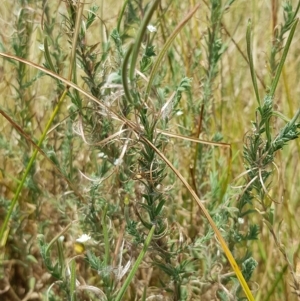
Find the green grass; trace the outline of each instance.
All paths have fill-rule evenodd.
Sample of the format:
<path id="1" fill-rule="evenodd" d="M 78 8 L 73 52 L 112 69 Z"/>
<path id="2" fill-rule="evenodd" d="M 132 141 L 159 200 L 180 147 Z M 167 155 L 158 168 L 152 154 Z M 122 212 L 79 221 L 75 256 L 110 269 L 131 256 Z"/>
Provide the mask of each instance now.
<path id="1" fill-rule="evenodd" d="M 137 1 L 53 2 L 52 1 L 4 1 L 0 9 L 1 28 L 0 43 L 1 76 L 0 91 L 0 286 L 1 300 L 202 300 L 299 300 L 300 255 L 298 211 L 299 193 L 299 93 L 298 18 L 300 1 L 284 2 L 273 0 L 269 3 L 254 0 L 250 2 L 213 0 L 209 1 Z"/>

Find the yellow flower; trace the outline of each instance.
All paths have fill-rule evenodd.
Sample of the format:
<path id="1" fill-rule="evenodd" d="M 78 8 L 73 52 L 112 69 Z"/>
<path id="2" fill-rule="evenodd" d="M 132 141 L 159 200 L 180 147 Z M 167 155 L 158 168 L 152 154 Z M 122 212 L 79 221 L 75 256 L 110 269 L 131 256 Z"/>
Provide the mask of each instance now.
<path id="1" fill-rule="evenodd" d="M 88 240 L 92 238 L 89 235 L 85 234 L 82 235 L 78 238 L 74 244 L 74 249 L 77 254 L 81 254 L 85 252 L 85 247 L 84 243 L 88 241 Z"/>
<path id="2" fill-rule="evenodd" d="M 83 254 L 85 252 L 85 248 L 84 244 L 79 242 L 75 242 L 73 248 L 74 246 L 74 249 L 77 255 L 78 254 Z"/>

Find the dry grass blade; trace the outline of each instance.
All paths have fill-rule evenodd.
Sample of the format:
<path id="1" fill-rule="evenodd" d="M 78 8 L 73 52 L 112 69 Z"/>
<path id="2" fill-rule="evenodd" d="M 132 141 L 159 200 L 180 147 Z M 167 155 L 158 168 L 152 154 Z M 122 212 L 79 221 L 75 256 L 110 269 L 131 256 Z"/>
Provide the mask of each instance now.
<path id="1" fill-rule="evenodd" d="M 176 138 L 184 140 L 201 144 L 213 146 L 228 148 L 230 149 L 231 147 L 231 145 L 227 143 L 213 142 L 197 138 L 189 137 L 178 134 L 171 133 L 167 131 L 159 130 L 158 131 L 158 132 L 164 135 L 169 137 Z"/>

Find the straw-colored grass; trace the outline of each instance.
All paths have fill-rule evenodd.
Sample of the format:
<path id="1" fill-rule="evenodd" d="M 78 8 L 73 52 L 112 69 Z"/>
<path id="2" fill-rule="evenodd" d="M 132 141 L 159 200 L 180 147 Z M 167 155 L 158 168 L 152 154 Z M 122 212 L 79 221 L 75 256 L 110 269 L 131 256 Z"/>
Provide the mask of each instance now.
<path id="1" fill-rule="evenodd" d="M 0 7 L 0 244 L 0 299 L 5 301 L 48 300 L 240 300 L 244 297 L 256 301 L 300 299 L 300 258 L 299 227 L 300 173 L 299 166 L 300 142 L 298 138 L 299 118 L 288 124 L 299 112 L 300 78 L 299 27 L 294 20 L 276 45 L 275 37 L 285 23 L 282 1 L 235 1 L 227 7 L 225 1 L 211 0 L 193 1 L 146 1 L 68 1 L 20 1 L 4 1 Z M 267 110 L 266 100 L 273 86 L 275 90 L 269 119 L 262 112 Z M 148 15 L 156 31 L 142 30 Z M 289 50 L 283 67 L 276 68 L 285 50 Z M 246 30 L 248 29 L 248 50 L 252 51 L 254 70 L 247 52 Z M 92 237 L 86 242 L 75 241 L 84 233 Z M 278 85 L 273 84 L 279 68 L 281 73 Z M 257 91 L 251 77 L 251 70 L 257 80 Z M 276 46 L 277 52 L 272 62 L 271 50 Z M 291 0 L 294 12 L 300 3 Z M 157 3 L 151 16 L 149 6 Z M 250 153 L 256 142 L 259 149 Z"/>

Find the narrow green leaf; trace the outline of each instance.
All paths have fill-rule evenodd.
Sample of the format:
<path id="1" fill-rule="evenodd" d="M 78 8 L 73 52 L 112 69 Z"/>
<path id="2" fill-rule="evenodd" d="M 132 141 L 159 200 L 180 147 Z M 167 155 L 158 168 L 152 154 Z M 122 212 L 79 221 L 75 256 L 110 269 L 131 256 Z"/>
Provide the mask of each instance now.
<path id="1" fill-rule="evenodd" d="M 257 83 L 255 71 L 254 67 L 252 50 L 251 35 L 251 20 L 249 19 L 247 27 L 246 37 L 247 47 L 247 51 L 249 63 L 250 70 L 253 86 L 258 104 L 261 105 L 259 96 Z"/>
<path id="2" fill-rule="evenodd" d="M 119 301 L 122 300 L 123 296 L 124 295 L 134 276 L 136 272 L 144 257 L 152 239 L 155 229 L 155 225 L 153 225 L 150 231 L 144 244 L 144 246 L 135 263 L 133 267 L 125 281 L 120 290 L 115 300 L 115 301 Z"/>
<path id="3" fill-rule="evenodd" d="M 125 96 L 128 102 L 132 104 L 133 102 L 130 92 L 128 82 L 128 65 L 129 59 L 133 49 L 133 44 L 130 44 L 124 59 L 122 67 L 122 82 L 124 90 Z"/>
<path id="4" fill-rule="evenodd" d="M 272 84 L 269 95 L 272 97 L 274 96 L 276 88 L 278 84 L 279 80 L 284 64 L 290 47 L 295 31 L 299 19 L 296 19 L 293 24 L 290 31 L 287 41 L 285 45 L 283 53 L 276 71 L 276 73 L 273 81 Z"/>
<path id="5" fill-rule="evenodd" d="M 48 44 L 47 37 L 45 37 L 44 42 L 44 50 L 45 58 L 47 63 L 50 68 L 51 71 L 56 72 L 55 68 L 52 61 L 50 53 Z"/>
<path id="6" fill-rule="evenodd" d="M 198 5 L 191 10 L 188 14 L 177 26 L 166 42 L 158 56 L 154 64 L 149 77 L 149 81 L 146 89 L 145 102 L 150 92 L 151 87 L 158 69 L 165 54 L 176 37 L 180 31 L 184 26 L 191 18 L 198 9 L 200 5 L 199 3 Z"/>
<path id="7" fill-rule="evenodd" d="M 71 267 L 70 284 L 70 291 L 71 301 L 76 301 L 77 297 L 76 299 L 76 263 L 74 258 L 71 262 Z"/>

